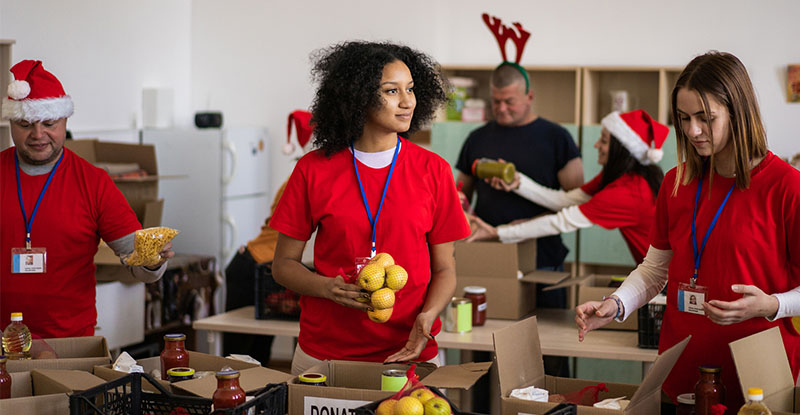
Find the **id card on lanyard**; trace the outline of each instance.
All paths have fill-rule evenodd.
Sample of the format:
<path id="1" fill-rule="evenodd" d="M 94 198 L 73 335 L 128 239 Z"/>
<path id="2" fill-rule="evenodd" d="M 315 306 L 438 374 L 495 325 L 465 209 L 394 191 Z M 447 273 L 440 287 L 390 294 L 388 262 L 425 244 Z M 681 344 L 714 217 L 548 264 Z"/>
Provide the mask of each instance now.
<path id="1" fill-rule="evenodd" d="M 710 234 L 716 224 L 723 209 L 730 197 L 735 186 L 735 182 L 731 187 L 717 211 L 704 237 L 701 245 L 698 250 L 696 230 L 696 221 L 697 211 L 702 185 L 702 176 L 699 177 L 698 184 L 693 214 L 693 218 L 691 230 L 692 244 L 694 256 L 694 272 L 689 283 L 683 282 L 679 284 L 678 289 L 677 307 L 679 311 L 697 314 L 704 315 L 703 303 L 706 302 L 706 298 L 708 293 L 708 288 L 697 284 L 698 274 L 702 253 L 707 242 Z"/>
<path id="2" fill-rule="evenodd" d="M 39 195 L 35 204 L 30 219 L 27 215 L 22 195 L 19 162 L 16 148 L 14 151 L 14 157 L 16 172 L 16 180 L 18 196 L 23 219 L 25 222 L 26 235 L 24 247 L 12 247 L 11 252 L 11 272 L 15 274 L 36 273 L 45 273 L 47 255 L 46 248 L 42 247 L 33 247 L 31 240 L 31 232 L 33 223 L 40 204 L 47 190 L 58 167 L 63 159 L 65 152 L 63 149 L 61 155 L 51 171 Z"/>
<path id="3" fill-rule="evenodd" d="M 387 178 L 384 187 L 377 211 L 373 219 L 370 208 L 363 184 L 361 180 L 356 161 L 355 151 L 353 142 L 351 145 L 351 149 L 353 156 L 353 162 L 357 179 L 359 186 L 359 188 L 371 228 L 371 249 L 369 258 L 373 258 L 376 254 L 376 225 L 380 215 L 390 181 L 392 177 L 401 143 L 399 136 L 397 142 Z M 360 263 L 357 258 L 356 268 L 358 271 Z"/>

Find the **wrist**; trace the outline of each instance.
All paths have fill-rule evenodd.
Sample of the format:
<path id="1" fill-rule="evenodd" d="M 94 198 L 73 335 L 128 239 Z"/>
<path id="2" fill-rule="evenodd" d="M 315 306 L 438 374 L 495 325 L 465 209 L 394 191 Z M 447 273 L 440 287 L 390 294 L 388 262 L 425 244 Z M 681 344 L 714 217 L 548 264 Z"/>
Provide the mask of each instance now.
<path id="1" fill-rule="evenodd" d="M 614 295 L 610 296 L 604 296 L 602 301 L 611 300 L 614 302 L 616 308 L 616 312 L 614 318 L 614 320 L 621 321 L 621 319 L 624 315 L 624 309 L 623 305 L 621 301 L 617 296 Z"/>

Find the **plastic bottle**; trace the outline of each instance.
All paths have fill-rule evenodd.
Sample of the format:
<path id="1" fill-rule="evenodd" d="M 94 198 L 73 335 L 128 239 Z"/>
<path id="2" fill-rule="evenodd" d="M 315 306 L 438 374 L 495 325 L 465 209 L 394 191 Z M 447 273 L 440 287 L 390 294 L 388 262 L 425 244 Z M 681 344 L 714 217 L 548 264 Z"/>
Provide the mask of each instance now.
<path id="1" fill-rule="evenodd" d="M 748 401 L 742 406 L 738 412 L 738 415 L 772 415 L 772 413 L 763 402 L 763 390 L 760 388 L 748 388 Z"/>
<path id="2" fill-rule="evenodd" d="M 221 409 L 233 408 L 245 403 L 246 399 L 245 391 L 241 387 L 239 383 L 239 372 L 235 370 L 230 370 L 226 371 L 221 371 L 216 373 L 217 383 L 217 388 L 212 397 L 214 410 Z"/>
<path id="3" fill-rule="evenodd" d="M 12 380 L 10 374 L 6 370 L 6 365 L 7 357 L 0 355 L 0 399 L 5 399 L 10 398 L 11 392 L 11 384 Z"/>
<path id="4" fill-rule="evenodd" d="M 23 316 L 21 312 L 11 313 L 11 323 L 4 329 L 2 340 L 2 344 L 5 356 L 10 360 L 22 360 L 31 358 L 30 351 L 32 340 L 31 334 L 28 328 L 23 322 Z"/>

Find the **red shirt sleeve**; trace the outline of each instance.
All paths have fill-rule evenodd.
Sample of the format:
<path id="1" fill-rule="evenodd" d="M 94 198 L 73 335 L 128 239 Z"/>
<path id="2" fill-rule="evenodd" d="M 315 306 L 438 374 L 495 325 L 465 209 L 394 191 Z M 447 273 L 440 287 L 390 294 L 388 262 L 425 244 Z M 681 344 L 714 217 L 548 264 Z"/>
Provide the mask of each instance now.
<path id="1" fill-rule="evenodd" d="M 639 221 L 643 189 L 651 194 L 650 190 L 641 188 L 640 181 L 644 181 L 640 176 L 628 174 L 619 178 L 595 194 L 591 200 L 579 206 L 581 211 L 590 221 L 607 229 L 614 229 L 626 226 L 638 225 Z M 588 184 L 594 183 L 598 179 L 596 178 Z"/>
<path id="2" fill-rule="evenodd" d="M 310 204 L 307 195 L 309 191 L 306 170 L 309 165 L 309 158 L 314 156 L 310 153 L 299 160 L 290 177 L 269 223 L 270 227 L 286 235 L 299 240 L 307 241 L 316 227 L 313 222 Z"/>
<path id="3" fill-rule="evenodd" d="M 581 186 L 581 190 L 582 190 L 589 195 L 592 196 L 597 193 L 600 187 L 603 173 L 601 172 L 597 175 L 589 182 Z"/>

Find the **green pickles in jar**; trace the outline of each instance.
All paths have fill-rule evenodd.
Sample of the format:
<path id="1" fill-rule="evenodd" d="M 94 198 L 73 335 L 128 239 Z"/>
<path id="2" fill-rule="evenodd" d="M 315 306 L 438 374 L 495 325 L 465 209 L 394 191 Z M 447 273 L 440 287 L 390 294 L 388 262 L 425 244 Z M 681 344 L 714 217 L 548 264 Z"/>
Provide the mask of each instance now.
<path id="1" fill-rule="evenodd" d="M 472 171 L 473 175 L 481 179 L 496 177 L 503 179 L 505 183 L 509 184 L 513 182 L 515 177 L 516 171 L 515 165 L 510 162 L 502 162 L 485 158 L 481 158 L 474 161 L 472 167 Z"/>

